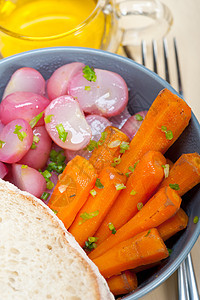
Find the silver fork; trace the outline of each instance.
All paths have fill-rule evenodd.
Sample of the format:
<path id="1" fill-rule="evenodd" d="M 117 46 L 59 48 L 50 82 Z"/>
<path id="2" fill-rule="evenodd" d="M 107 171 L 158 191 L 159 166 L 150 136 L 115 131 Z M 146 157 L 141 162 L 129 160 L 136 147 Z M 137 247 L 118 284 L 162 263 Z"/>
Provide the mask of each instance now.
<path id="1" fill-rule="evenodd" d="M 199 295 L 195 275 L 192 260 L 190 252 L 185 260 L 181 264 L 178 270 L 178 284 L 179 300 L 199 300 Z M 174 50 L 176 67 L 176 71 L 178 86 L 178 91 L 181 96 L 183 96 L 183 90 L 180 69 L 178 55 L 176 39 L 174 37 L 173 42 Z M 169 61 L 167 43 L 166 39 L 163 39 L 163 51 L 164 61 L 165 75 L 165 79 L 169 84 L 170 82 Z M 154 73 L 158 73 L 157 58 L 157 44 L 155 40 L 153 40 L 152 43 L 153 68 Z M 146 67 L 146 59 L 147 55 L 146 50 L 146 44 L 143 40 L 141 44 L 142 64 Z M 128 46 L 123 47 L 125 53 L 129 58 L 135 60 Z"/>

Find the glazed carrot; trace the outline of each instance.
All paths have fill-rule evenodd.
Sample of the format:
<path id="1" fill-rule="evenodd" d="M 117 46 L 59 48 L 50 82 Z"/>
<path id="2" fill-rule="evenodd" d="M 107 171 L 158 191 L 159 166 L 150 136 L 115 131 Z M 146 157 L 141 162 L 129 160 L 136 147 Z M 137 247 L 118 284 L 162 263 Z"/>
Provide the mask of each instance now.
<path id="1" fill-rule="evenodd" d="M 166 89 L 165 89 L 160 92 L 155 100 L 151 106 L 141 126 L 136 134 L 132 140 L 130 144 L 130 148 L 122 155 L 120 165 L 119 163 L 118 169 L 122 172 L 127 172 L 129 167 L 134 165 L 147 151 L 151 150 L 160 151 L 163 155 L 167 150 L 177 139 L 183 131 L 188 124 L 191 117 L 191 111 L 190 107 L 186 103 L 186 102 Z"/>
<path id="2" fill-rule="evenodd" d="M 134 272 L 127 270 L 118 275 L 115 275 L 111 277 L 106 280 L 109 287 L 111 291 L 115 296 L 120 295 L 126 294 L 131 292 L 136 289 L 138 285 L 137 278 L 136 274 Z"/>
<path id="3" fill-rule="evenodd" d="M 114 202 L 121 190 L 121 188 L 125 188 L 126 176 L 119 172 L 116 168 L 112 167 L 105 167 L 100 173 L 96 185 L 92 191 L 88 199 L 82 208 L 79 212 L 74 221 L 69 229 L 69 231 L 75 238 L 79 244 L 83 247 L 88 238 L 88 237 L 92 237 L 101 223 Z M 93 212 L 97 212 L 95 217 L 88 219 L 84 222 L 82 217 L 87 213 L 91 214 Z"/>
<path id="4" fill-rule="evenodd" d="M 158 191 L 143 207 L 139 212 L 124 225 L 119 229 L 117 230 L 116 234 L 109 237 L 105 240 L 93 251 L 89 255 L 90 258 L 93 259 L 100 256 L 113 247 L 122 242 L 130 238 L 143 231 L 151 228 L 155 228 L 175 214 L 179 208 L 181 203 L 181 199 L 179 195 L 173 190 L 169 186 Z"/>
<path id="5" fill-rule="evenodd" d="M 181 155 L 179 159 L 175 162 L 174 166 L 171 169 L 167 178 L 162 181 L 160 188 L 161 188 L 170 184 L 178 184 L 178 188 L 177 193 L 181 196 L 183 195 L 189 190 L 200 182 L 200 155 L 197 153 L 191 153 L 189 154 L 185 154 Z"/>
<path id="6" fill-rule="evenodd" d="M 93 187 L 97 178 L 96 170 L 94 168 L 86 159 L 80 156 L 77 156 L 68 163 L 64 171 L 60 176 L 49 202 L 48 206 L 57 213 L 57 216 L 62 220 L 64 224 L 67 229 L 72 223 L 76 215 L 87 199 L 90 191 Z"/>
<path id="7" fill-rule="evenodd" d="M 132 238 L 131 238 L 120 243 L 106 252 L 102 255 L 94 259 L 93 261 L 97 266 L 101 274 L 106 278 L 116 275 L 125 270 L 129 269 L 133 269 L 139 266 L 148 264 L 156 262 L 168 257 L 169 253 L 163 241 L 158 232 L 154 227 L 150 229 L 138 234 Z"/>
<path id="8" fill-rule="evenodd" d="M 187 226 L 188 221 L 188 217 L 181 207 L 176 214 L 172 217 L 157 227 L 157 229 L 159 232 L 161 236 L 164 241 L 168 239 L 175 234 L 180 231 L 186 228 Z"/>
<path id="9" fill-rule="evenodd" d="M 120 154 L 120 146 L 121 142 L 129 142 L 129 138 L 120 130 L 114 127 L 110 126 L 108 126 L 104 131 L 104 136 L 103 140 L 101 137 L 100 141 L 101 145 L 94 149 L 91 156 L 89 160 L 91 164 L 95 167 L 98 172 L 100 172 L 104 167 L 109 166 L 113 163 L 113 159 L 116 157 L 117 158 Z"/>
<path id="10" fill-rule="evenodd" d="M 118 229 L 122 226 L 128 221 L 138 212 L 151 196 L 154 192 L 161 182 L 164 176 L 164 170 L 162 166 L 166 164 L 166 160 L 163 155 L 159 152 L 155 151 L 149 151 L 144 155 L 138 163 L 135 169 L 128 179 L 126 184 L 126 188 L 120 194 L 105 218 L 102 223 L 95 235 L 98 239 L 97 244 L 98 245 L 109 236 L 113 233 L 109 229 L 109 225 L 110 223 L 114 225 L 115 229 Z"/>

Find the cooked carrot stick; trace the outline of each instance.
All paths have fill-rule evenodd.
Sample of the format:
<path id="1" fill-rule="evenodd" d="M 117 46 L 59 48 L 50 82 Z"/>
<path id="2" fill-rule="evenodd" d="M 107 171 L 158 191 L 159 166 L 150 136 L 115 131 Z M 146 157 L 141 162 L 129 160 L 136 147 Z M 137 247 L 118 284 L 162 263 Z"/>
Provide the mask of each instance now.
<path id="1" fill-rule="evenodd" d="M 93 236 L 99 226 L 119 194 L 122 188 L 125 188 L 126 176 L 119 172 L 116 168 L 112 167 L 105 167 L 100 173 L 98 179 L 99 180 L 94 188 L 91 192 L 91 194 L 86 202 L 82 208 L 79 212 L 74 221 L 69 229 L 69 231 L 75 238 L 79 244 L 83 247 L 88 238 Z M 86 213 L 91 214 L 93 212 L 98 212 L 95 217 L 88 219 L 84 223 L 82 217 Z"/>
<path id="2" fill-rule="evenodd" d="M 91 164 L 95 167 L 98 172 L 100 172 L 104 167 L 109 166 L 113 163 L 113 159 L 118 157 L 120 154 L 120 146 L 122 142 L 129 142 L 129 138 L 120 130 L 114 127 L 110 126 L 108 126 L 104 131 L 104 139 L 100 138 L 100 144 L 97 149 L 96 147 L 93 151 L 91 156 L 89 160 Z"/>
<path id="3" fill-rule="evenodd" d="M 115 275 L 111 277 L 106 280 L 109 287 L 111 291 L 115 296 L 120 295 L 126 294 L 131 292 L 136 289 L 138 285 L 137 278 L 136 274 L 134 272 L 127 270 L 118 275 Z"/>
<path id="4" fill-rule="evenodd" d="M 97 266 L 101 274 L 106 278 L 116 275 L 125 270 L 129 269 L 133 269 L 139 266 L 148 264 L 156 262 L 168 257 L 169 253 L 163 241 L 158 232 L 156 228 L 152 228 L 148 230 L 138 234 L 132 238 L 131 238 L 120 243 L 106 252 L 102 255 L 94 259 L 93 261 Z"/>
<path id="5" fill-rule="evenodd" d="M 119 163 L 118 169 L 122 172 L 127 172 L 129 167 L 134 165 L 147 151 L 152 150 L 159 151 L 164 154 L 167 150 L 177 139 L 183 131 L 188 124 L 191 117 L 191 111 L 190 107 L 186 103 L 186 102 L 166 89 L 165 89 L 160 92 L 155 100 L 151 106 L 141 126 L 136 134 L 132 140 L 130 144 L 130 148 L 122 155 L 120 165 Z"/>
<path id="6" fill-rule="evenodd" d="M 159 226 L 160 224 L 164 222 L 176 213 L 179 208 L 181 203 L 181 199 L 179 195 L 173 190 L 169 186 L 158 191 L 145 205 L 137 214 L 124 225 L 119 229 L 117 230 L 115 235 L 111 235 L 105 240 L 93 251 L 89 255 L 90 258 L 93 259 L 103 254 L 111 248 L 120 243 L 128 239 L 145 230 Z"/>
<path id="7" fill-rule="evenodd" d="M 64 224 L 67 229 L 72 223 L 76 215 L 83 205 L 87 199 L 90 191 L 93 187 L 97 178 L 96 169 L 86 159 L 80 156 L 77 156 L 69 162 L 66 167 L 64 171 L 60 176 L 52 195 L 48 204 L 51 209 L 55 211 L 58 217 L 62 220 Z"/>
<path id="8" fill-rule="evenodd" d="M 188 154 L 185 154 L 181 155 L 179 159 L 175 162 L 174 166 L 171 169 L 167 178 L 162 181 L 160 188 L 161 188 L 170 184 L 177 184 L 177 193 L 181 196 L 183 195 L 189 190 L 200 182 L 200 155 L 197 153 L 192 153 Z"/>
<path id="9" fill-rule="evenodd" d="M 180 208 L 174 216 L 167 220 L 163 223 L 158 226 L 157 229 L 159 232 L 161 236 L 164 241 L 168 239 L 175 234 L 180 231 L 186 228 L 188 223 L 188 217 L 186 213 Z"/>
<path id="10" fill-rule="evenodd" d="M 105 218 L 102 223 L 95 235 L 98 239 L 97 244 L 98 245 L 109 236 L 113 233 L 109 229 L 109 225 L 110 223 L 114 225 L 115 229 L 118 229 L 122 226 L 128 221 L 138 212 L 151 196 L 161 182 L 164 176 L 164 170 L 162 166 L 166 164 L 166 160 L 160 152 L 154 151 L 149 151 L 143 156 L 137 165 L 135 169 L 128 179 L 126 184 L 126 188 L 120 194 Z"/>

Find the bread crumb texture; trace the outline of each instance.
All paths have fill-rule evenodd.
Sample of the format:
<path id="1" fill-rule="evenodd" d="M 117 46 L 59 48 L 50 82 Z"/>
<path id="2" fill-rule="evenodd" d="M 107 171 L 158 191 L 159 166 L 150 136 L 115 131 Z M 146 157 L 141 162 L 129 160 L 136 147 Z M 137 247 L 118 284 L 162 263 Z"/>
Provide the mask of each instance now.
<path id="1" fill-rule="evenodd" d="M 85 259 L 80 254 L 76 249 L 72 247 L 65 238 L 65 234 L 54 220 L 52 216 L 48 212 L 44 212 L 45 208 L 41 205 L 36 204 L 25 196 L 21 195 L 20 197 L 13 191 L 6 192 L 0 185 L 0 283 L 0 300 L 47 299 L 68 299 L 72 300 L 89 299 L 102 299 L 98 294 L 97 281 L 99 280 L 94 275 L 93 270 Z M 105 299 L 112 299 L 109 294 Z"/>

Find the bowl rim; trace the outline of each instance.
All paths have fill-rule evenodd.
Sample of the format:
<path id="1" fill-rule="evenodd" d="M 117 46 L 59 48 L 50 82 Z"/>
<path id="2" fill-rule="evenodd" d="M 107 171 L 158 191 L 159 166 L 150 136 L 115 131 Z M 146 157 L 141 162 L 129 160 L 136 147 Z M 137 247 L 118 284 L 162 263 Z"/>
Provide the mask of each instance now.
<path id="1" fill-rule="evenodd" d="M 139 69 L 170 90 L 175 94 L 184 99 L 172 86 L 158 75 L 153 72 L 142 65 L 126 57 L 113 53 L 107 51 L 89 48 L 81 47 L 48 47 L 50 48 L 45 48 L 27 51 L 4 58 L 0 62 L 0 66 L 8 63 L 12 63 L 14 61 L 19 58 L 25 58 L 31 55 L 32 56 L 47 53 L 45 54 L 50 54 L 54 53 L 58 54 L 64 51 L 69 52 L 73 51 L 75 53 L 83 53 L 91 55 L 91 54 L 98 55 L 101 57 L 114 58 L 121 61 L 122 63 L 124 62 L 135 65 L 136 69 Z M 195 230 L 191 238 L 189 243 L 179 254 L 174 262 L 161 274 L 150 282 L 140 289 L 136 290 L 132 294 L 124 296 L 122 299 L 130 300 L 134 300 L 144 296 L 149 292 L 153 290 L 168 279 L 178 268 L 182 262 L 186 257 L 189 253 L 193 247 L 200 234 L 200 220 L 195 226 Z M 200 133 L 200 125 L 196 117 L 192 111 L 192 118 L 195 126 Z"/>

